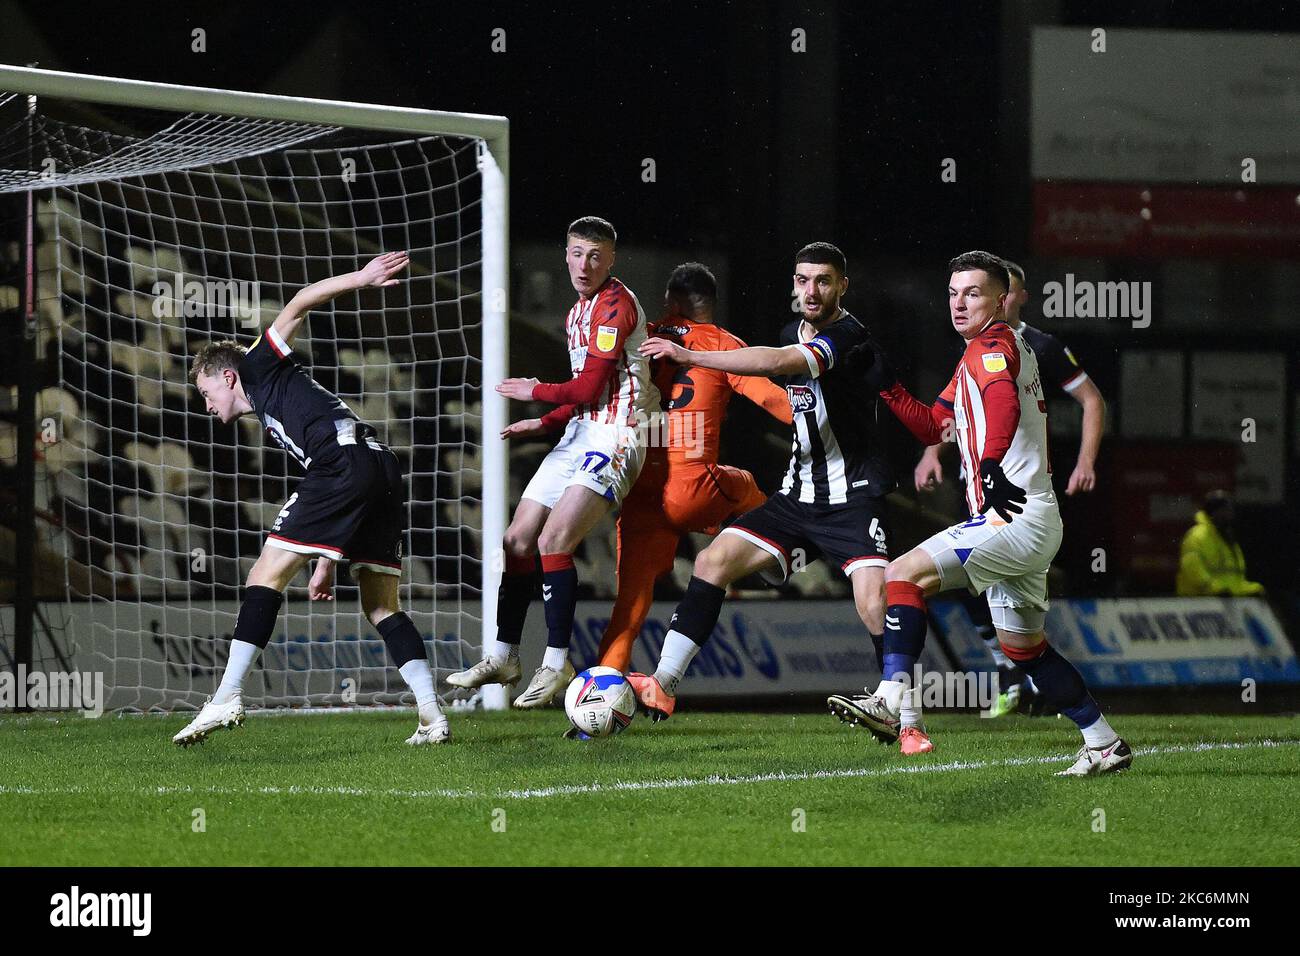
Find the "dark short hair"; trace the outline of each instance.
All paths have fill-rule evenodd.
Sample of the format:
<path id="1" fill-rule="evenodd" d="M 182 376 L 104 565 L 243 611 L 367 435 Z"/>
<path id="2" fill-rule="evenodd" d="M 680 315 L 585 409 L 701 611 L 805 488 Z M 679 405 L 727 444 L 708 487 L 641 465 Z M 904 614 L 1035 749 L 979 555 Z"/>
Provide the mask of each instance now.
<path id="1" fill-rule="evenodd" d="M 1002 261 L 1009 274 L 1018 278 L 1023 287 L 1026 281 L 1024 269 L 1017 263 L 1011 260 L 1004 258 Z"/>
<path id="2" fill-rule="evenodd" d="M 831 243 L 818 241 L 807 244 L 796 254 L 795 263 L 826 264 L 832 265 L 842 276 L 847 274 L 847 266 L 846 259 L 842 251 Z"/>
<path id="3" fill-rule="evenodd" d="M 983 250 L 976 250 L 964 253 L 954 258 L 948 263 L 949 275 L 958 272 L 974 270 L 981 270 L 1001 283 L 1004 290 L 1010 290 L 1010 282 L 1009 273 L 1003 258 Z"/>
<path id="4" fill-rule="evenodd" d="M 717 297 L 717 284 L 715 276 L 708 267 L 698 262 L 689 262 L 678 265 L 668 279 L 667 290 L 672 295 L 683 297 L 700 297 L 711 303 L 715 302 Z"/>
<path id="5" fill-rule="evenodd" d="M 568 228 L 566 235 L 572 236 L 594 242 L 608 242 L 612 244 L 617 244 L 617 233 L 612 224 L 603 218 L 592 216 L 586 216 L 575 220 Z"/>
<path id="6" fill-rule="evenodd" d="M 221 340 L 204 344 L 194 355 L 189 374 L 190 383 L 197 384 L 198 375 L 213 375 L 227 368 L 236 370 L 247 352 L 247 348 L 234 340 Z"/>

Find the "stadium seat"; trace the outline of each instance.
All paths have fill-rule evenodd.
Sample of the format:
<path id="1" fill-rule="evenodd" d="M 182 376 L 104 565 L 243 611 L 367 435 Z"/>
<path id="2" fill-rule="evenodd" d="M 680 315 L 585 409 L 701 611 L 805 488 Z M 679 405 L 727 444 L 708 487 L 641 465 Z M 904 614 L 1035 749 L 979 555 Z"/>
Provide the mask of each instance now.
<path id="1" fill-rule="evenodd" d="M 174 281 L 174 275 L 178 272 L 184 275 L 188 270 L 184 259 L 178 251 L 162 246 L 151 248 L 132 245 L 127 247 L 126 258 L 130 268 L 132 285 L 136 288 L 147 288 L 160 279 L 167 281 Z"/>
<path id="2" fill-rule="evenodd" d="M 105 253 L 104 230 L 82 218 L 76 204 L 63 198 L 46 198 L 37 203 L 36 220 L 42 236 L 61 235 L 72 245 L 82 247 L 100 255 Z"/>
<path id="3" fill-rule="evenodd" d="M 188 575 L 180 575 L 179 563 L 183 556 L 188 557 L 189 527 L 184 508 L 176 502 L 155 494 L 124 495 L 117 500 L 116 511 L 120 516 L 133 522 L 141 535 L 137 571 L 142 579 L 137 585 L 138 592 L 143 595 L 157 594 L 182 595 L 189 592 Z"/>
<path id="4" fill-rule="evenodd" d="M 87 431 L 80 404 L 72 393 L 57 386 L 50 386 L 39 391 L 36 396 L 36 417 L 38 438 L 42 430 L 42 423 L 47 419 L 53 419 L 56 424 L 58 440 L 68 440 L 80 445 L 84 445 Z"/>

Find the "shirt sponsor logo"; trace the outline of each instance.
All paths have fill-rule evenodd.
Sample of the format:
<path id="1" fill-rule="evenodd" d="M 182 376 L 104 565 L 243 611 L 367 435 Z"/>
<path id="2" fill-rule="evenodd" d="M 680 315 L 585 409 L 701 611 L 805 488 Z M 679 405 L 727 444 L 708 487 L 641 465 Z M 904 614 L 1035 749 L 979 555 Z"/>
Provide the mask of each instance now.
<path id="1" fill-rule="evenodd" d="M 1000 353 L 987 353 L 981 356 L 984 368 L 987 372 L 992 373 L 1001 372 L 1007 368 L 1007 361 L 1006 356 Z"/>
<path id="2" fill-rule="evenodd" d="M 815 391 L 808 385 L 790 385 L 786 388 L 793 413 L 812 411 L 817 407 L 817 399 Z"/>
<path id="3" fill-rule="evenodd" d="M 598 327 L 596 339 L 596 345 L 598 349 L 603 352 L 609 352 L 613 350 L 617 341 L 617 328 L 603 325 Z"/>

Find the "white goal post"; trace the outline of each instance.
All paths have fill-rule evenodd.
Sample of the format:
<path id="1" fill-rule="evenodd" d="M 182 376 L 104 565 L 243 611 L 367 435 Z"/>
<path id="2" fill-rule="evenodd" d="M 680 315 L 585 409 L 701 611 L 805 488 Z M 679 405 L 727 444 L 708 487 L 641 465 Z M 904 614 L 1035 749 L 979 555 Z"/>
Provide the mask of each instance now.
<path id="1" fill-rule="evenodd" d="M 482 560 L 480 647 L 495 636 L 496 603 L 495 572 L 500 569 L 490 557 L 503 536 L 508 516 L 508 470 L 506 446 L 495 438 L 506 425 L 506 403 L 490 385 L 507 376 L 509 341 L 509 123 L 505 117 L 212 89 L 0 65 L 0 92 L 26 94 L 34 105 L 42 96 L 119 107 L 326 126 L 358 131 L 467 138 L 478 142 L 478 169 L 481 180 L 481 290 L 482 318 L 481 372 L 482 470 L 481 508 Z M 505 689 L 493 685 L 484 695 L 482 705 L 493 709 L 505 706 Z"/>

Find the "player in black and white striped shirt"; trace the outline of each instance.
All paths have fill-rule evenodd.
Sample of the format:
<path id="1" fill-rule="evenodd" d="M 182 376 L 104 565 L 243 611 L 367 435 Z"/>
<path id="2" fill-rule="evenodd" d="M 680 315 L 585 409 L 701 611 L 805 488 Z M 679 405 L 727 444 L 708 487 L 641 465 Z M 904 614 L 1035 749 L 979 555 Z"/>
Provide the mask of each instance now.
<path id="1" fill-rule="evenodd" d="M 791 462 L 780 492 L 724 529 L 696 559 L 694 574 L 672 620 L 655 676 L 628 675 L 643 705 L 657 720 L 671 715 L 677 686 L 696 653 L 714 631 L 727 585 L 753 572 L 778 573 L 781 579 L 819 557 L 839 565 L 851 583 L 856 607 L 875 644 L 879 661 L 883 644 L 884 570 L 888 562 L 888 519 L 884 496 L 895 486 L 875 428 L 879 386 L 872 376 L 880 350 L 865 325 L 840 305 L 849 285 L 843 253 L 830 243 L 818 242 L 804 247 L 796 256 L 793 282 L 803 317 L 783 330 L 780 348 L 752 347 L 720 352 L 694 352 L 661 338 L 648 339 L 640 351 L 687 366 L 698 366 L 736 374 L 784 377 L 794 419 Z"/>
<path id="2" fill-rule="evenodd" d="M 347 560 L 357 581 L 363 612 L 384 641 L 396 667 L 416 697 L 420 722 L 408 745 L 439 744 L 450 738 L 448 722 L 440 709 L 423 639 L 399 603 L 403 538 L 406 532 L 406 486 L 398 459 L 344 403 L 314 381 L 292 351 L 292 340 L 310 311 L 343 294 L 365 288 L 393 286 L 410 261 L 405 252 L 380 255 L 358 271 L 328 278 L 301 289 L 249 349 L 232 340 L 204 344 L 195 354 L 190 375 L 208 412 L 227 424 L 246 414 L 256 414 L 270 436 L 303 467 L 305 475 L 271 527 L 264 549 L 248 575 L 221 682 L 212 698 L 172 740 L 183 747 L 203 741 L 213 730 L 240 725 L 243 721 L 242 683 L 272 635 L 287 586 L 312 557 L 318 558 L 308 591 L 312 600 L 331 600 L 335 562 Z"/>

